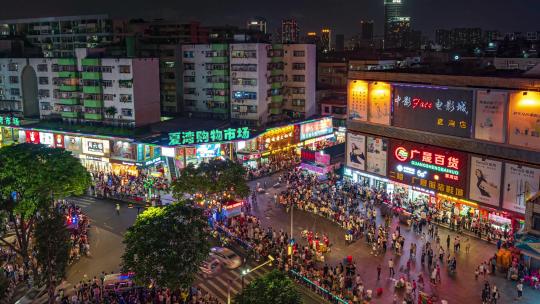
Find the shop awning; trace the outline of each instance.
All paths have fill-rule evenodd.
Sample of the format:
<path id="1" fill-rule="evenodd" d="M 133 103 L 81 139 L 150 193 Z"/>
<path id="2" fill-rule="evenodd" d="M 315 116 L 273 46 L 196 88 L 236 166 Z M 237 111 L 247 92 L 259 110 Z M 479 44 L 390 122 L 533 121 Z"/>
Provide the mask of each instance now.
<path id="1" fill-rule="evenodd" d="M 515 247 L 521 249 L 523 254 L 528 255 L 540 259 L 540 238 L 529 234 L 525 234 L 517 238 Z"/>

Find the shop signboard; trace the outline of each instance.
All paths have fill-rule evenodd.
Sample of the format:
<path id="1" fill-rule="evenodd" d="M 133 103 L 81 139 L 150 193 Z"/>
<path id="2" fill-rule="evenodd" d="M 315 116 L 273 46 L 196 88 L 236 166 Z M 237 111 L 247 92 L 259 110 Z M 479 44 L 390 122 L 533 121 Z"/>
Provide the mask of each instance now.
<path id="1" fill-rule="evenodd" d="M 175 148 L 165 147 L 161 147 L 161 150 L 162 156 L 166 157 L 170 157 L 174 158 L 175 156 Z"/>
<path id="2" fill-rule="evenodd" d="M 20 119 L 17 117 L 13 117 L 10 115 L 0 115 L 0 125 L 5 126 L 20 126 Z"/>
<path id="3" fill-rule="evenodd" d="M 65 148 L 64 145 L 64 136 L 65 135 L 56 133 L 55 135 L 54 133 L 54 139 L 55 147 L 58 148 Z"/>
<path id="4" fill-rule="evenodd" d="M 314 162 L 315 160 L 315 154 L 316 152 L 312 150 L 306 149 L 302 149 L 301 152 L 301 161 L 304 162 Z"/>
<path id="5" fill-rule="evenodd" d="M 387 158 L 388 144 L 388 140 L 384 138 L 367 136 L 367 146 L 366 150 L 367 152 L 367 171 L 374 173 L 379 175 L 386 176 L 387 166 Z"/>
<path id="6" fill-rule="evenodd" d="M 502 143 L 505 141 L 505 133 L 504 118 L 505 108 L 508 98 L 508 94 L 505 92 L 486 90 L 479 90 L 476 95 L 475 128 L 475 138 L 477 139 Z"/>
<path id="7" fill-rule="evenodd" d="M 391 102 L 391 85 L 387 83 L 381 82 L 374 82 L 369 84 L 369 97 L 368 116 L 368 120 L 373 123 L 388 125 L 390 124 Z"/>
<path id="8" fill-rule="evenodd" d="M 392 180 L 412 186 L 421 188 L 427 190 L 449 195 L 458 198 L 466 198 L 467 176 L 467 169 L 468 157 L 465 153 L 427 145 L 405 141 L 395 140 L 390 140 L 390 148 L 388 166 L 388 177 Z"/>
<path id="9" fill-rule="evenodd" d="M 364 135 L 352 133 L 347 133 L 346 148 L 346 153 L 347 161 L 346 159 L 347 166 L 355 169 L 364 171 L 366 166 L 365 140 L 366 137 Z"/>
<path id="10" fill-rule="evenodd" d="M 224 130 L 217 129 L 209 130 L 187 131 L 169 133 L 169 146 L 184 145 L 205 144 L 207 143 L 227 141 L 241 140 L 245 140 L 250 138 L 250 132 L 249 128 L 245 127 L 241 127 L 237 128 L 228 128 Z"/>
<path id="11" fill-rule="evenodd" d="M 506 163 L 505 166 L 504 182 L 503 187 L 504 191 L 503 200 L 503 209 L 509 210 L 523 214 L 525 213 L 525 202 L 538 192 L 540 180 L 540 168 L 538 168 L 523 166 L 511 163 Z"/>
<path id="12" fill-rule="evenodd" d="M 52 133 L 44 132 L 39 132 L 39 135 L 41 144 L 46 145 L 50 147 L 54 147 L 55 145 L 54 135 Z"/>
<path id="13" fill-rule="evenodd" d="M 109 155 L 110 151 L 110 144 L 108 140 L 104 140 L 91 138 L 84 138 L 82 139 L 83 153 L 85 154 L 96 155 L 100 156 Z"/>
<path id="14" fill-rule="evenodd" d="M 40 132 L 36 131 L 28 130 L 25 131 L 26 141 L 28 143 L 39 144 L 40 142 Z"/>
<path id="15" fill-rule="evenodd" d="M 333 133 L 333 129 L 332 118 L 326 117 L 321 119 L 310 122 L 304 123 L 300 125 L 300 140 L 303 141 L 309 139 L 326 135 Z"/>
<path id="16" fill-rule="evenodd" d="M 208 144 L 206 145 L 201 145 L 197 146 L 196 150 L 196 154 L 197 158 L 212 158 L 220 156 L 221 149 L 221 145 L 219 144 Z"/>
<path id="17" fill-rule="evenodd" d="M 329 154 L 325 154 L 321 152 L 316 152 L 315 155 L 315 162 L 319 164 L 326 165 L 330 165 L 330 162 L 331 158 Z"/>
<path id="18" fill-rule="evenodd" d="M 500 202 L 500 189 L 502 174 L 502 162 L 484 158 L 473 156 L 470 163 L 469 194 L 469 199 L 475 201 L 487 204 L 498 209 Z"/>
<path id="19" fill-rule="evenodd" d="M 360 80 L 350 80 L 348 86 L 348 114 L 350 120 L 359 121 L 367 121 L 368 105 L 368 82 Z"/>
<path id="20" fill-rule="evenodd" d="M 122 159 L 132 160 L 136 160 L 137 158 L 137 146 L 134 144 L 126 141 L 122 141 L 118 140 L 113 143 L 111 151 L 111 158 Z"/>
<path id="21" fill-rule="evenodd" d="M 540 149 L 540 92 L 517 92 L 510 95 L 509 118 L 509 144 L 536 149 Z"/>
<path id="22" fill-rule="evenodd" d="M 72 152 L 81 153 L 82 151 L 82 141 L 80 137 L 70 136 L 66 135 L 65 137 L 64 135 L 64 143 L 65 149 Z"/>
<path id="23" fill-rule="evenodd" d="M 394 84 L 394 90 L 393 125 L 399 127 L 441 134 L 463 137 L 470 137 L 473 112 L 472 101 L 473 103 L 473 90 L 467 90 L 451 89 L 440 87 L 431 87 L 411 85 Z"/>

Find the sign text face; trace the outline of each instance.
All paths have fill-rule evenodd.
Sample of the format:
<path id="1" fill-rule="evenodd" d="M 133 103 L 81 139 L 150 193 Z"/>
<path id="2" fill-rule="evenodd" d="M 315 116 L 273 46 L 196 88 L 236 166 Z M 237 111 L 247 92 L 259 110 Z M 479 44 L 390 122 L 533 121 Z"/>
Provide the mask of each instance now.
<path id="1" fill-rule="evenodd" d="M 250 135 L 249 128 L 245 127 L 238 128 L 230 128 L 223 130 L 215 129 L 208 131 L 186 131 L 171 133 L 169 133 L 169 146 L 182 145 L 188 145 L 203 144 L 215 142 L 229 141 L 240 140 L 244 140 L 249 139 Z"/>

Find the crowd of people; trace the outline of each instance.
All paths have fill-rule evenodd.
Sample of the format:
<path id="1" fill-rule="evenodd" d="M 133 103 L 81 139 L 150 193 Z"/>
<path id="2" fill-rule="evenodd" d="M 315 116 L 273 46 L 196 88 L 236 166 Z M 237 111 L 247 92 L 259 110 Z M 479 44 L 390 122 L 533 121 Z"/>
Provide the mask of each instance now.
<path id="1" fill-rule="evenodd" d="M 66 218 L 67 226 L 70 232 L 70 240 L 71 244 L 70 257 L 69 261 L 72 263 L 80 259 L 81 256 L 90 256 L 90 247 L 88 231 L 90 226 L 90 222 L 87 216 L 82 211 L 80 207 L 71 202 L 64 200 L 55 202 L 56 207 Z"/>
<path id="2" fill-rule="evenodd" d="M 96 196 L 106 198 L 111 198 L 123 200 L 146 201 L 159 197 L 160 193 L 168 191 L 170 185 L 164 177 L 149 176 L 148 174 L 142 172 L 136 176 L 125 173 L 119 175 L 100 171 L 91 173 L 93 178 L 92 193 Z"/>
<path id="3" fill-rule="evenodd" d="M 247 174 L 248 180 L 252 180 L 271 175 L 284 170 L 290 169 L 296 166 L 300 163 L 300 157 L 295 153 L 282 153 L 280 154 L 271 155 L 267 162 L 260 164 L 257 168 L 249 167 L 247 169 Z"/>

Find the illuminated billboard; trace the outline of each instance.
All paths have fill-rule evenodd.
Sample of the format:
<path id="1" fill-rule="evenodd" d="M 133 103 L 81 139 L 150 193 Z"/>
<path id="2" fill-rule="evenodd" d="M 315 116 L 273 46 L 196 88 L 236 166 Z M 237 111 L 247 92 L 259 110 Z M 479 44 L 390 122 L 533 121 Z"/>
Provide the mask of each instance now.
<path id="1" fill-rule="evenodd" d="M 508 128 L 509 130 L 509 144 L 536 149 L 540 149 L 540 93 L 538 92 L 525 91 L 511 94 L 510 99 Z"/>

